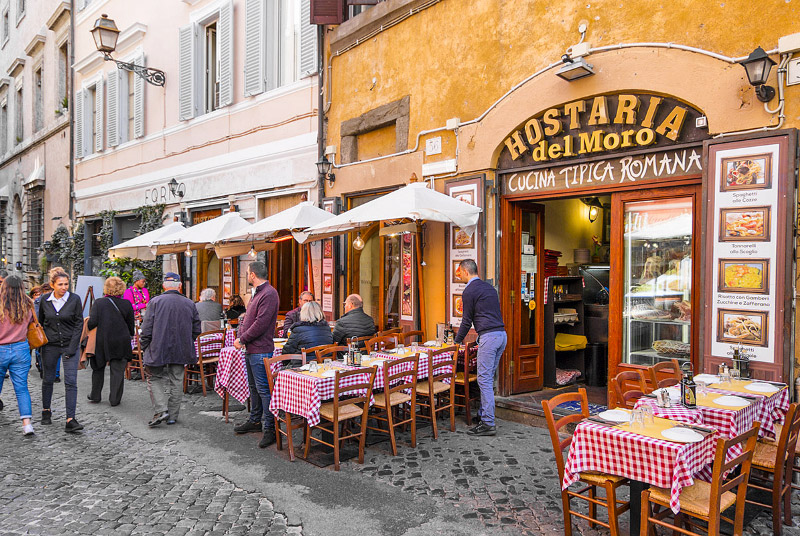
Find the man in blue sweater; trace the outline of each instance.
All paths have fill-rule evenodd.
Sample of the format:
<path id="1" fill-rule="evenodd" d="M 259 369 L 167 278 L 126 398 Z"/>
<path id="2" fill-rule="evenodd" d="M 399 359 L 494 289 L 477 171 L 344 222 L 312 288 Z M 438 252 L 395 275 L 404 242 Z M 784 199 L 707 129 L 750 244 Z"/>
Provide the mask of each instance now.
<path id="1" fill-rule="evenodd" d="M 477 365 L 478 369 L 477 380 L 481 395 L 481 405 L 478 417 L 481 421 L 467 433 L 471 435 L 492 436 L 496 434 L 495 420 L 494 377 L 507 343 L 507 337 L 502 318 L 498 294 L 492 285 L 481 280 L 478 276 L 478 270 L 476 262 L 470 259 L 461 261 L 459 265 L 460 279 L 468 282 L 462 295 L 463 313 L 461 324 L 454 341 L 460 345 L 473 325 L 478 334 Z"/>

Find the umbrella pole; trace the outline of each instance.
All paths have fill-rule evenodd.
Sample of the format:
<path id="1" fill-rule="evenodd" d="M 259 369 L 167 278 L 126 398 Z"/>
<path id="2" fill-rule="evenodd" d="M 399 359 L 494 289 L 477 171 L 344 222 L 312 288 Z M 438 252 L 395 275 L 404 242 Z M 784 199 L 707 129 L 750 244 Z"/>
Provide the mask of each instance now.
<path id="1" fill-rule="evenodd" d="M 420 315 L 420 328 L 422 331 L 427 333 L 424 293 L 423 288 L 423 283 L 421 245 L 421 231 L 418 224 L 415 238 L 417 263 L 417 275 L 418 295 Z"/>
<path id="2" fill-rule="evenodd" d="M 312 295 L 316 296 L 314 285 L 315 285 L 313 274 L 313 261 L 310 247 L 310 243 L 306 243 L 305 246 L 307 258 L 308 266 L 308 270 L 307 274 L 308 278 L 308 288 Z"/>

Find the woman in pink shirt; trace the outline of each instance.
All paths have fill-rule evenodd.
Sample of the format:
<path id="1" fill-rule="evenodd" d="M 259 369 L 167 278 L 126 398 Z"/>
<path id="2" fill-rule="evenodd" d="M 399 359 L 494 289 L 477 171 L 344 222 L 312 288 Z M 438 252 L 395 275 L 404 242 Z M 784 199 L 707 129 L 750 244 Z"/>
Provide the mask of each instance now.
<path id="1" fill-rule="evenodd" d="M 127 300 L 132 304 L 135 316 L 140 319 L 150 299 L 148 290 L 145 288 L 146 280 L 141 271 L 137 270 L 133 274 L 133 284 L 124 293 L 123 298 Z"/>
<path id="2" fill-rule="evenodd" d="M 31 354 L 27 339 L 27 328 L 33 318 L 33 301 L 24 293 L 22 280 L 15 276 L 8 276 L 0 286 L 0 380 L 9 372 L 16 396 L 18 407 L 23 426 L 23 432 L 25 436 L 32 436 L 34 432 L 31 422 L 32 410 L 27 380 L 31 362 Z M 0 393 L 2 390 L 2 382 L 0 382 Z M 0 401 L 0 410 L 3 405 Z"/>

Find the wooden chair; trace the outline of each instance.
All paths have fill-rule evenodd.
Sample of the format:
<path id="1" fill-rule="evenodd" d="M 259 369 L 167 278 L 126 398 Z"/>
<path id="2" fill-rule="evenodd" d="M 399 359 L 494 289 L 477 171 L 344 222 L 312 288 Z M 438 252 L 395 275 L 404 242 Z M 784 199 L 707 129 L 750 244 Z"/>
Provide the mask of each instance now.
<path id="1" fill-rule="evenodd" d="M 126 379 L 131 380 L 132 374 L 131 376 L 132 371 L 138 371 L 140 374 L 140 379 L 144 380 L 143 352 L 141 348 L 139 336 L 136 336 L 136 345 L 134 349 L 132 349 L 132 359 L 128 362 L 125 373 Z"/>
<path id="2" fill-rule="evenodd" d="M 376 420 L 387 423 L 388 429 L 368 426 L 368 429 L 389 434 L 393 455 L 397 455 L 395 428 L 409 424 L 411 432 L 411 447 L 416 448 L 416 392 L 419 358 L 419 353 L 409 357 L 385 362 L 382 371 L 385 387 L 383 393 L 375 393 L 375 402 L 370 417 Z M 407 403 L 409 411 L 407 415 L 403 410 L 404 417 L 399 417 L 399 410 Z"/>
<path id="3" fill-rule="evenodd" d="M 276 448 L 279 452 L 283 449 L 282 442 L 283 437 L 286 437 L 290 461 L 294 461 L 295 458 L 292 433 L 294 429 L 304 428 L 304 433 L 307 433 L 307 427 L 303 428 L 306 420 L 299 416 L 295 416 L 297 419 L 294 424 L 292 418 L 293 415 L 284 411 L 281 418 L 273 414 L 274 422 L 276 433 Z M 263 359 L 264 365 L 266 371 L 270 393 L 274 392 L 274 388 L 275 376 L 278 372 L 273 372 L 273 367 L 277 367 L 277 363 L 286 362 L 301 359 L 301 354 L 285 354 Z M 281 429 L 281 423 L 285 425 L 285 429 Z"/>
<path id="4" fill-rule="evenodd" d="M 405 332 L 400 334 L 400 341 L 405 345 L 409 345 L 410 339 L 415 338 L 417 343 L 421 344 L 425 342 L 425 335 L 423 331 L 419 330 Z"/>
<path id="5" fill-rule="evenodd" d="M 713 464 L 711 484 L 695 478 L 694 485 L 683 488 L 680 496 L 681 510 L 675 517 L 672 524 L 663 520 L 672 513 L 670 508 L 671 490 L 667 488 L 652 487 L 642 492 L 641 527 L 641 534 L 654 534 L 654 525 L 662 526 L 673 530 L 673 534 L 679 533 L 688 535 L 699 534 L 682 528 L 685 523 L 693 529 L 712 535 L 720 534 L 721 519 L 734 525 L 733 535 L 742 536 L 746 492 L 759 426 L 757 421 L 749 431 L 729 440 L 720 437 L 717 441 L 716 452 Z M 743 443 L 742 454 L 726 462 L 726 456 L 729 448 Z M 735 504 L 735 516 L 733 520 L 722 516 L 721 513 Z M 737 466 L 742 466 L 738 473 L 729 473 L 727 481 L 722 477 Z M 706 523 L 707 527 L 699 525 L 689 518 L 697 519 Z M 651 512 L 650 503 L 660 508 L 659 512 Z"/>
<path id="6" fill-rule="evenodd" d="M 797 449 L 798 433 L 800 433 L 800 407 L 796 402 L 789 406 L 777 443 L 758 442 L 755 447 L 752 466 L 757 472 L 751 479 L 747 487 L 771 493 L 772 497 L 772 505 L 750 500 L 746 502 L 772 511 L 773 532 L 775 536 L 780 536 L 782 532 L 781 519 L 781 509 L 783 505 L 784 524 L 792 526 L 791 500 L 792 478 L 793 464 Z M 761 474 L 768 475 L 762 478 Z"/>
<path id="7" fill-rule="evenodd" d="M 334 452 L 334 470 L 339 471 L 340 443 L 348 439 L 359 438 L 359 452 L 358 463 L 363 464 L 369 405 L 372 394 L 372 388 L 378 367 L 371 367 L 361 369 L 336 371 L 334 390 L 334 398 L 332 402 L 323 403 L 320 407 L 320 415 L 323 420 L 332 423 L 329 429 L 321 423 L 314 427 L 306 426 L 305 449 L 305 457 L 308 457 L 310 446 L 312 440 L 333 448 Z M 343 422 L 361 417 L 359 431 L 341 434 L 340 427 Z M 345 386 L 343 384 L 347 378 L 359 374 L 368 375 L 366 382 Z M 333 435 L 333 443 L 328 443 L 324 439 L 312 437 L 314 429 L 321 429 Z"/>
<path id="8" fill-rule="evenodd" d="M 308 362 L 309 355 L 312 359 L 316 359 L 317 352 L 325 349 L 332 345 L 318 345 L 318 346 L 307 348 L 301 348 L 302 358 L 302 363 L 305 364 Z"/>
<path id="9" fill-rule="evenodd" d="M 616 377 L 611 380 L 616 398 L 616 407 L 620 406 L 628 408 L 633 408 L 637 400 L 647 392 L 644 374 L 639 370 L 621 371 Z M 633 385 L 628 384 L 632 381 Z"/>
<path id="10" fill-rule="evenodd" d="M 456 357 L 458 353 L 458 345 L 448 347 L 428 353 L 428 378 L 417 382 L 416 388 L 417 392 L 417 404 L 422 408 L 427 408 L 428 416 L 421 411 L 417 417 L 431 420 L 434 440 L 438 438 L 437 417 L 439 412 L 448 411 L 450 416 L 450 430 L 455 432 L 455 381 Z M 436 357 L 448 353 L 452 353 L 452 358 L 435 363 Z M 446 393 L 447 399 L 446 404 L 441 399 Z M 449 383 L 444 382 L 449 379 Z"/>
<path id="11" fill-rule="evenodd" d="M 385 336 L 376 336 L 367 340 L 366 343 L 366 349 L 371 352 L 372 351 L 381 351 L 395 348 L 396 344 L 396 340 L 395 336 L 391 335 L 387 335 Z"/>
<path id="12" fill-rule="evenodd" d="M 650 379 L 652 383 L 653 389 L 670 387 L 679 384 L 682 378 L 680 365 L 677 359 L 670 359 L 672 360 L 660 362 L 648 368 Z M 662 377 L 659 381 L 659 374 Z"/>
<path id="13" fill-rule="evenodd" d="M 197 338 L 198 360 L 195 364 L 186 366 L 184 377 L 184 393 L 187 392 L 189 383 L 201 383 L 204 398 L 207 394 L 207 386 L 212 387 L 211 380 L 216 377 L 216 365 L 219 360 L 219 353 L 221 348 L 224 343 L 224 330 L 217 330 L 203 333 Z"/>
<path id="14" fill-rule="evenodd" d="M 317 363 L 323 363 L 325 359 L 338 360 L 340 353 L 347 353 L 350 347 L 346 346 L 329 345 L 316 350 L 316 359 Z"/>
<path id="15" fill-rule="evenodd" d="M 470 397 L 470 388 L 473 383 L 477 384 L 477 365 L 473 367 L 470 364 L 472 358 L 477 356 L 477 343 L 473 342 L 466 344 L 464 352 L 463 364 L 456 373 L 455 378 L 455 407 L 465 409 L 465 420 L 467 425 L 471 425 L 471 404 L 474 399 Z M 458 402 L 463 399 L 463 403 Z"/>
<path id="16" fill-rule="evenodd" d="M 204 321 L 201 321 L 201 330 L 204 332 L 210 332 L 220 330 L 222 329 L 222 320 L 208 320 Z"/>
<path id="17" fill-rule="evenodd" d="M 388 329 L 376 333 L 376 336 L 380 336 L 382 337 L 387 336 L 392 336 L 398 344 L 402 339 L 403 328 L 392 328 Z"/>
<path id="18" fill-rule="evenodd" d="M 617 476 L 591 472 L 585 472 L 580 474 L 580 482 L 587 485 L 576 491 L 566 489 L 561 491 L 565 536 L 572 536 L 572 515 L 587 520 L 592 528 L 599 524 L 609 529 L 612 536 L 619 535 L 618 519 L 620 515 L 631 508 L 629 503 L 617 499 L 617 488 L 628 483 L 627 479 Z M 562 429 L 568 425 L 579 421 L 590 416 L 587 394 L 585 388 L 579 388 L 578 393 L 564 393 L 547 400 L 543 400 L 542 404 L 555 456 L 560 486 L 564 478 L 565 465 L 563 451 L 571 446 L 572 436 L 561 439 Z M 553 413 L 553 408 L 567 402 L 580 402 L 581 414 L 570 414 L 557 420 Z M 571 498 L 579 499 L 588 502 L 588 516 L 571 509 Z M 607 507 L 609 523 L 597 520 L 596 505 Z M 596 497 L 597 487 L 602 487 L 605 491 L 605 497 Z"/>

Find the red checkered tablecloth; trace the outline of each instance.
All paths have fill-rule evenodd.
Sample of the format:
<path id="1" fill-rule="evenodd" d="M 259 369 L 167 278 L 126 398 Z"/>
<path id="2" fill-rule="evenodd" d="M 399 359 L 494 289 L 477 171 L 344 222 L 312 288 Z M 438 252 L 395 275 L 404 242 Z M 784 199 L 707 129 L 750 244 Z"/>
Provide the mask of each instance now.
<path id="1" fill-rule="evenodd" d="M 419 353 L 418 379 L 423 379 L 428 377 L 429 373 L 429 368 L 428 351 L 425 349 L 420 349 L 415 351 Z M 413 355 L 411 349 L 399 354 L 384 352 L 378 352 L 377 357 L 382 359 L 393 360 L 409 357 Z M 453 358 L 453 352 L 448 352 L 434 357 L 434 364 L 438 364 Z M 382 377 L 380 386 L 377 385 L 378 376 L 376 376 L 376 384 L 373 389 L 384 389 Z M 380 367 L 377 375 L 383 374 Z M 439 371 L 445 372 L 444 368 Z"/>
<path id="2" fill-rule="evenodd" d="M 583 420 L 576 428 L 565 466 L 565 472 L 562 484 L 563 489 L 578 481 L 581 472 L 592 471 L 621 476 L 671 490 L 670 508 L 676 513 L 680 510 L 680 494 L 682 489 L 693 484 L 695 474 L 713 460 L 717 434 L 710 434 L 698 443 L 680 443 L 648 437 L 617 427 L 607 426 Z"/>
<path id="3" fill-rule="evenodd" d="M 249 389 L 244 354 L 244 350 L 238 350 L 233 345 L 224 347 L 220 351 L 219 360 L 217 364 L 217 373 L 215 383 L 215 391 L 222 397 L 226 392 L 241 403 L 245 403 L 249 398 Z M 273 356 L 279 356 L 282 352 L 282 343 L 276 343 Z M 280 363 L 274 372 L 280 369 Z"/>
<path id="4" fill-rule="evenodd" d="M 320 421 L 320 406 L 324 400 L 332 399 L 334 395 L 335 377 L 328 377 L 324 378 L 302 373 L 292 370 L 284 370 L 279 372 L 275 378 L 274 390 L 271 395 L 270 410 L 274 415 L 278 415 L 281 410 L 295 415 L 299 415 L 305 418 L 310 426 L 316 426 Z M 356 375 L 345 378 L 341 384 L 345 387 L 367 382 L 369 376 L 365 375 Z M 338 362 L 333 362 L 331 366 L 348 370 L 354 369 Z M 369 400 L 371 405 L 374 400 Z"/>
<path id="5" fill-rule="evenodd" d="M 210 347 L 214 349 L 233 346 L 236 336 L 236 331 L 232 329 L 227 329 L 222 339 L 218 334 L 200 337 L 194 343 L 196 354 L 198 350 L 198 340 L 202 339 L 205 340 L 219 340 L 221 344 L 212 346 Z M 131 344 L 133 349 L 136 348 L 139 336 L 139 331 L 131 338 Z"/>

